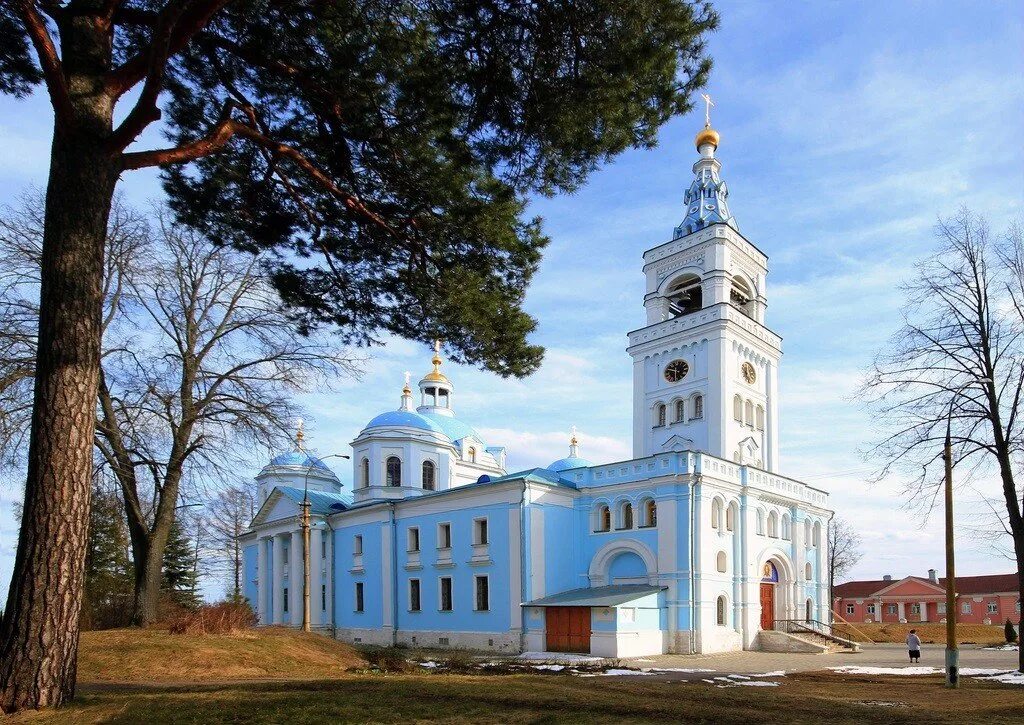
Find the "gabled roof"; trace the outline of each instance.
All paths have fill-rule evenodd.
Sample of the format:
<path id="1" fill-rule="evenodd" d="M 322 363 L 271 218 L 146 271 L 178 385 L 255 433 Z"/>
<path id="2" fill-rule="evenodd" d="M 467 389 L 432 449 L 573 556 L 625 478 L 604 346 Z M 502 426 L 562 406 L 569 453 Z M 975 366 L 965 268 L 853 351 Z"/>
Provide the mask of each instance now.
<path id="1" fill-rule="evenodd" d="M 563 486 L 575 489 L 576 487 L 573 482 L 559 475 L 559 472 L 550 470 L 546 468 L 535 468 L 513 473 L 498 477 L 491 477 L 483 483 L 493 483 L 519 480 Z"/>
<path id="2" fill-rule="evenodd" d="M 314 515 L 330 515 L 347 509 L 352 506 L 352 498 L 348 495 L 309 490 L 308 497 L 310 504 L 310 513 Z M 278 501 L 282 498 L 287 498 L 295 504 L 298 512 L 303 499 L 304 493 L 303 489 L 287 486 L 276 486 L 262 505 L 251 523 L 250 527 L 265 523 L 269 514 Z"/>
<path id="3" fill-rule="evenodd" d="M 626 603 L 653 594 L 667 590 L 668 587 L 648 585 L 610 585 L 604 586 L 575 589 L 540 598 L 524 604 L 524 606 L 546 607 L 551 606 L 587 606 L 608 607 Z"/>
<path id="4" fill-rule="evenodd" d="M 1018 581 L 1016 573 L 1003 575 L 989 575 L 956 577 L 956 592 L 961 595 L 970 595 L 1000 592 L 1013 592 L 1018 590 Z M 899 580 L 864 580 L 847 582 L 834 586 L 833 597 L 852 598 L 874 596 L 908 579 L 920 581 L 941 588 L 945 587 L 945 578 L 938 578 L 938 584 L 925 577 L 910 576 Z"/>

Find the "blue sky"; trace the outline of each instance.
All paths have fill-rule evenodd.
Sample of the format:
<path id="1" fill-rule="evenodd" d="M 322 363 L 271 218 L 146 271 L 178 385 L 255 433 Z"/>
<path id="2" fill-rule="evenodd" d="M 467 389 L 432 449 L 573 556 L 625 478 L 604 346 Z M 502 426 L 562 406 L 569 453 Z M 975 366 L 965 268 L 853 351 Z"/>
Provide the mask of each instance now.
<path id="1" fill-rule="evenodd" d="M 864 482 L 873 465 L 858 454 L 877 434 L 854 394 L 860 374 L 899 324 L 899 282 L 912 272 L 912 262 L 932 249 L 934 220 L 966 203 L 999 230 L 1024 213 L 1024 6 L 1016 2 L 718 2 L 723 22 L 709 44 L 715 65 L 708 90 L 717 101 L 712 118 L 723 139 L 718 154 L 731 191 L 730 206 L 744 235 L 770 256 L 768 325 L 784 337 L 780 395 L 783 473 L 830 491 L 836 513 L 853 522 L 864 538 L 864 558 L 853 574 L 859 577 L 920 573 L 943 564 L 940 521 L 903 511 L 898 481 L 869 486 Z M 630 457 L 631 371 L 624 334 L 643 325 L 641 257 L 643 250 L 667 240 L 684 213 L 681 201 L 695 156 L 691 139 L 704 120 L 698 111 L 665 125 L 656 150 L 625 153 L 574 196 L 537 200 L 529 211 L 543 216 L 552 242 L 525 304 L 540 322 L 535 341 L 548 347 L 544 367 L 529 379 L 507 381 L 473 368 L 445 367 L 455 385 L 454 406 L 492 444 L 508 445 L 510 470 L 547 463 L 565 454 L 570 425 L 579 426 L 583 454 L 599 463 Z M 375 413 L 397 407 L 404 369 L 418 377 L 429 368 L 429 351 L 422 346 L 397 340 L 372 351 L 362 381 L 339 381 L 332 392 L 306 398 L 312 443 L 322 455 L 348 452 L 348 443 Z M 0 203 L 10 203 L 27 184 L 45 184 L 51 122 L 48 101 L 39 95 L 24 101 L 0 100 Z M 965 532 L 957 541 L 959 574 L 1011 571 L 1012 564 Z M 0 588 L 10 577 L 16 534 L 10 507 L 22 482 L 0 483 Z M 130 202 L 142 205 L 161 194 L 154 173 L 134 172 L 119 187 Z M 964 490 L 961 524 L 978 508 L 976 492 Z M 352 470 L 338 468 L 348 485 Z"/>

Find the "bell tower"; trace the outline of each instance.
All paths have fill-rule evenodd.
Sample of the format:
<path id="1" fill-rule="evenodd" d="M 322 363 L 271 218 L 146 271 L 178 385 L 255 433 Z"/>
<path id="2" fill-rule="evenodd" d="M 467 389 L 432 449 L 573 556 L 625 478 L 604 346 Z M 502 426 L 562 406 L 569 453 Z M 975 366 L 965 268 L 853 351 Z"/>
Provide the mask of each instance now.
<path id="1" fill-rule="evenodd" d="M 728 187 L 720 177 L 721 163 L 716 156 L 721 137 L 710 125 L 711 98 L 704 96 L 707 106 L 705 127 L 696 135 L 695 144 L 699 156 L 693 167 L 693 178 L 685 194 L 686 216 L 674 231 L 673 238 L 644 252 L 646 326 L 628 334 L 634 371 L 633 412 L 633 456 L 643 457 L 670 450 L 700 450 L 718 457 L 772 471 L 778 470 L 778 374 L 782 339 L 765 326 L 767 257 L 741 234 L 728 206 Z"/>

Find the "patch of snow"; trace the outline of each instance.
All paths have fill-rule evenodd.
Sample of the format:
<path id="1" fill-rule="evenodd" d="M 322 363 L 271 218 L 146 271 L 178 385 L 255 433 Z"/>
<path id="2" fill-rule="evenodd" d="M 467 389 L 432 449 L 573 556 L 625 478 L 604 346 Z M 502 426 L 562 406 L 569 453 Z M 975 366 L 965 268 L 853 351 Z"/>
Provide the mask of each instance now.
<path id="1" fill-rule="evenodd" d="M 889 675 L 904 676 L 914 676 L 936 674 L 944 671 L 936 668 L 920 666 L 918 667 L 882 667 L 860 666 L 844 666 L 840 667 L 832 667 L 827 669 L 843 674 Z"/>
<path id="2" fill-rule="evenodd" d="M 1020 645 L 1016 644 L 1007 643 L 1002 645 L 986 647 L 980 648 L 984 650 L 997 651 L 1019 651 L 1019 646 Z"/>
<path id="3" fill-rule="evenodd" d="M 518 659 L 527 660 L 538 660 L 548 662 L 582 663 L 593 662 L 600 662 L 604 658 L 586 655 L 565 653 L 549 652 L 526 652 L 518 655 Z"/>
<path id="4" fill-rule="evenodd" d="M 975 676 L 979 679 L 989 680 L 1012 685 L 1024 686 L 1024 673 L 1017 671 L 1006 671 L 1001 673 L 987 676 Z"/>
<path id="5" fill-rule="evenodd" d="M 739 674 L 732 674 L 727 677 L 729 677 L 736 680 L 750 680 L 751 678 L 747 676 Z"/>
<path id="6" fill-rule="evenodd" d="M 621 669 L 609 669 L 599 674 L 606 676 L 641 676 L 654 674 L 648 671 Z"/>
<path id="7" fill-rule="evenodd" d="M 784 677 L 787 673 L 783 670 L 779 670 L 777 671 L 768 672 L 764 673 L 756 674 L 749 675 L 752 677 L 758 678 L 765 677 Z"/>
<path id="8" fill-rule="evenodd" d="M 439 666 L 436 662 L 430 661 L 418 663 L 420 667 L 429 668 L 435 668 Z"/>
<path id="9" fill-rule="evenodd" d="M 743 686 L 768 687 L 777 687 L 781 683 L 758 680 L 751 680 L 749 681 L 733 681 L 728 684 L 717 684 L 718 688 L 736 687 Z"/>
<path id="10" fill-rule="evenodd" d="M 715 684 L 715 681 L 712 679 L 703 679 L 703 683 L 704 682 L 711 684 Z"/>
<path id="11" fill-rule="evenodd" d="M 543 664 L 539 665 L 532 665 L 532 669 L 543 670 L 560 671 L 566 668 L 564 665 L 554 664 Z"/>
<path id="12" fill-rule="evenodd" d="M 699 673 L 709 673 L 716 672 L 716 670 L 703 668 L 648 668 L 649 671 L 657 673 L 671 672 L 686 673 L 690 673 L 694 674 Z"/>

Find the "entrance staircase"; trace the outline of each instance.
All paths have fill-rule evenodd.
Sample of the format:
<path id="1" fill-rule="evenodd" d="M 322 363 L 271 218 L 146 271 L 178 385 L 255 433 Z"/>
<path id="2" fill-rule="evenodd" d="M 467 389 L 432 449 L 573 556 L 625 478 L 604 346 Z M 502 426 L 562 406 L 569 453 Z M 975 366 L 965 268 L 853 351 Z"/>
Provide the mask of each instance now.
<path id="1" fill-rule="evenodd" d="M 813 651 L 823 653 L 842 653 L 860 652 L 860 647 L 857 642 L 838 635 L 831 625 L 815 620 L 775 620 L 772 634 L 761 638 L 762 648 L 771 651 Z"/>

